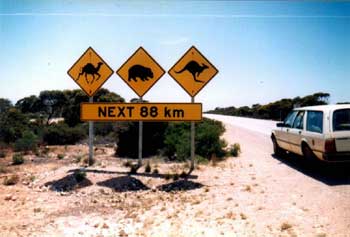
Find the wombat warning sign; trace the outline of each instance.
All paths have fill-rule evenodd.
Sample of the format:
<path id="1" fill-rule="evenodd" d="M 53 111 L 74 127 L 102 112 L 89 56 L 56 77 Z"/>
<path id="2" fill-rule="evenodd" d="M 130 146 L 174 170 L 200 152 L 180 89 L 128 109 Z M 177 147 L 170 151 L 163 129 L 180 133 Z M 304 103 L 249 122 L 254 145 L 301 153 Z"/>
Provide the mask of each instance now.
<path id="1" fill-rule="evenodd" d="M 138 96 L 142 97 L 159 79 L 163 76 L 165 72 L 159 64 L 148 54 L 146 50 L 140 47 L 116 72 L 134 91 Z"/>

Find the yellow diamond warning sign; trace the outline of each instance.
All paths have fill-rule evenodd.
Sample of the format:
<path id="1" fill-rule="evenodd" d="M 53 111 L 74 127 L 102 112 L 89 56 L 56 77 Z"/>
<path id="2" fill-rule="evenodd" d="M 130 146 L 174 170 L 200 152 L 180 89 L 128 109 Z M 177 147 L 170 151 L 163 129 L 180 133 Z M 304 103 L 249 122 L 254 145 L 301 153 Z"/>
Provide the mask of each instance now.
<path id="1" fill-rule="evenodd" d="M 146 51 L 146 50 L 141 47 L 115 72 L 134 90 L 134 91 L 138 96 L 142 97 L 159 79 L 163 76 L 165 72 L 162 68 Z"/>
<path id="2" fill-rule="evenodd" d="M 76 82 L 89 97 L 93 96 L 97 91 L 107 80 L 113 73 L 113 71 L 99 55 L 90 47 L 85 51 L 85 52 L 68 71 L 68 75 Z"/>
<path id="3" fill-rule="evenodd" d="M 178 83 L 179 83 L 182 88 L 193 98 L 219 71 L 199 52 L 199 50 L 192 46 L 179 60 L 168 72 L 171 77 Z"/>

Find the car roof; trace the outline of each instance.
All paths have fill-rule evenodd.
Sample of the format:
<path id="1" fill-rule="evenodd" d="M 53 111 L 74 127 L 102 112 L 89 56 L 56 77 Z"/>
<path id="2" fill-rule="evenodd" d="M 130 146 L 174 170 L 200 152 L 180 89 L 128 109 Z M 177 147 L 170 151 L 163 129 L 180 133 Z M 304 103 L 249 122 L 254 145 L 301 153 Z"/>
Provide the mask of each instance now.
<path id="1" fill-rule="evenodd" d="M 340 109 L 350 109 L 350 104 L 337 104 L 335 105 L 323 105 L 311 106 L 296 108 L 293 110 L 308 110 L 325 111 L 330 111 Z"/>

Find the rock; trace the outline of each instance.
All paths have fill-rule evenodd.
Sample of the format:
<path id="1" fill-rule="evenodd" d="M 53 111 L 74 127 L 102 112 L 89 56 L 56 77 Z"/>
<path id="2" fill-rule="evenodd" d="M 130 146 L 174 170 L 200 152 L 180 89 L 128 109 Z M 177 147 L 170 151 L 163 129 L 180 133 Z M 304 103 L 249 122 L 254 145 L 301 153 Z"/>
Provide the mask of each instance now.
<path id="1" fill-rule="evenodd" d="M 102 228 L 107 229 L 110 227 L 105 223 L 102 225 Z"/>
<path id="2" fill-rule="evenodd" d="M 151 190 L 154 192 L 158 191 L 157 190 L 156 186 L 152 186 Z"/>
<path id="3" fill-rule="evenodd" d="M 9 194 L 5 196 L 4 200 L 8 201 L 11 200 L 12 200 L 12 195 Z"/>

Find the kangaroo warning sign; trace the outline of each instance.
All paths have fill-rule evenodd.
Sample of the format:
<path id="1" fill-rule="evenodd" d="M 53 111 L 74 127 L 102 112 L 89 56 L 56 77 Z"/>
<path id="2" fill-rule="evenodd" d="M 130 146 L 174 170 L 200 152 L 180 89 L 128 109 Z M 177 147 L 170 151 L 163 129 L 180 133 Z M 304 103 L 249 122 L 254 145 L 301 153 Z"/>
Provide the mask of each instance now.
<path id="1" fill-rule="evenodd" d="M 81 111 L 80 118 L 84 121 L 200 121 L 202 118 L 202 103 L 81 103 Z"/>
<path id="2" fill-rule="evenodd" d="M 68 75 L 76 82 L 89 97 L 92 97 L 96 92 L 107 80 L 113 73 L 113 71 L 101 57 L 90 47 L 85 51 L 85 52 L 75 63 L 68 71 Z"/>
<path id="3" fill-rule="evenodd" d="M 171 77 L 193 98 L 219 71 L 201 54 L 199 50 L 192 46 L 175 64 L 168 72 Z"/>
<path id="4" fill-rule="evenodd" d="M 146 50 L 140 47 L 116 72 L 134 91 L 138 96 L 142 97 L 159 79 L 163 76 L 165 72 L 159 64 L 148 54 Z"/>

